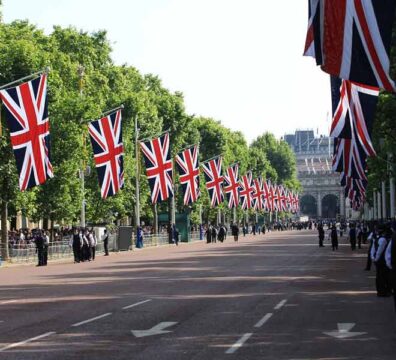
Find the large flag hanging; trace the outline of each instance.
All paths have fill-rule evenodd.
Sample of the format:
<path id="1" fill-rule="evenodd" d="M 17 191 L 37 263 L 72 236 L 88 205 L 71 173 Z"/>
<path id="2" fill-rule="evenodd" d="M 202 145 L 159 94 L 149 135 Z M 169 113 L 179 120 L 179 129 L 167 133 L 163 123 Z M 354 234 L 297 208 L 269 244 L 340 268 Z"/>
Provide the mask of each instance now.
<path id="1" fill-rule="evenodd" d="M 279 211 L 287 211 L 287 201 L 286 192 L 285 188 L 281 185 L 278 186 L 279 202 Z"/>
<path id="2" fill-rule="evenodd" d="M 254 189 L 252 185 L 252 172 L 248 171 L 246 175 L 242 176 L 242 180 L 240 183 L 240 196 L 242 204 L 242 209 L 244 210 L 252 208 L 252 204 L 253 196 Z"/>
<path id="3" fill-rule="evenodd" d="M 383 88 L 389 91 L 395 91 L 395 85 L 389 74 L 390 64 L 389 55 L 395 10 L 395 0 L 338 0 L 336 4 L 329 0 L 309 0 L 309 20 L 304 55 L 315 57 L 317 65 L 321 65 L 322 70 L 334 76 L 364 84 Z"/>
<path id="4" fill-rule="evenodd" d="M 254 209 L 257 211 L 264 209 L 264 195 L 263 182 L 261 177 L 253 180 L 253 187 L 254 191 L 252 195 L 253 205 Z"/>
<path id="5" fill-rule="evenodd" d="M 115 195 L 119 190 L 123 188 L 124 182 L 123 156 L 124 148 L 122 138 L 121 109 L 119 109 L 98 120 L 92 121 L 88 126 L 89 133 L 93 150 L 95 163 L 97 171 L 99 183 L 101 190 L 101 196 L 105 199 L 109 196 Z"/>
<path id="6" fill-rule="evenodd" d="M 379 88 L 355 83 L 347 80 L 342 80 L 332 77 L 332 96 L 333 104 L 338 103 L 334 112 L 330 135 L 333 137 L 350 139 L 354 137 L 360 144 L 367 156 L 374 156 L 375 152 L 371 140 L 370 136 L 379 94 Z"/>
<path id="7" fill-rule="evenodd" d="M 209 193 L 211 201 L 211 207 L 214 207 L 218 205 L 223 202 L 223 193 L 222 188 L 224 179 L 221 174 L 222 164 L 222 158 L 223 157 L 219 156 L 215 158 L 203 163 L 203 167 L 206 183 L 206 187 Z"/>
<path id="8" fill-rule="evenodd" d="M 13 149 L 19 176 L 19 186 L 22 191 L 43 183 L 49 178 L 53 178 L 53 171 L 50 159 L 50 138 L 47 95 L 47 75 L 45 73 L 30 81 L 24 83 L 18 86 L 6 89 L 0 91 L 1 98 L 5 106 L 6 118 L 10 132 L 11 142 Z"/>
<path id="9" fill-rule="evenodd" d="M 239 203 L 239 195 L 240 187 L 238 179 L 239 173 L 239 166 L 237 162 L 228 168 L 224 177 L 225 184 L 224 185 L 224 193 L 225 193 L 229 208 L 234 208 L 238 207 Z"/>
<path id="10" fill-rule="evenodd" d="M 200 195 L 199 184 L 199 165 L 198 154 L 199 156 L 198 144 L 184 150 L 176 156 L 176 163 L 179 174 L 179 179 L 183 189 L 184 197 L 184 205 L 188 205 L 196 201 Z"/>
<path id="11" fill-rule="evenodd" d="M 271 186 L 270 180 L 268 180 L 263 182 L 264 196 L 264 209 L 271 212 L 274 211 L 275 207 L 274 206 L 274 197 L 272 185 Z"/>
<path id="12" fill-rule="evenodd" d="M 172 163 L 170 151 L 170 144 L 169 133 L 167 132 L 159 137 L 146 141 L 140 143 L 144 157 L 146 168 L 146 173 L 149 183 L 151 191 L 152 204 L 166 200 L 173 195 L 173 184 Z"/>

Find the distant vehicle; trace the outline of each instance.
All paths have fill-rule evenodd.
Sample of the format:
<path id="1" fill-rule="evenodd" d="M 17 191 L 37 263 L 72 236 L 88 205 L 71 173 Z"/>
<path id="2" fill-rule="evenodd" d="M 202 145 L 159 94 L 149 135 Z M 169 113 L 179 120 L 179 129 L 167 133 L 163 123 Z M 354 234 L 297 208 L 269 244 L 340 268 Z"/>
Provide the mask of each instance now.
<path id="1" fill-rule="evenodd" d="M 309 221 L 309 217 L 307 216 L 300 216 L 299 219 L 300 222 L 308 222 Z"/>

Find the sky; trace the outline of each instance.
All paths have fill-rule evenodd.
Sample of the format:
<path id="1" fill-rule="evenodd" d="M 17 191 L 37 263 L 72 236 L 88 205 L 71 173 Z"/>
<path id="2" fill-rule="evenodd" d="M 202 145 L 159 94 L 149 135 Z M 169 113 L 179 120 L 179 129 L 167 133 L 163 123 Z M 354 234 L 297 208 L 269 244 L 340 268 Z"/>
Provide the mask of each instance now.
<path id="1" fill-rule="evenodd" d="M 164 86 L 172 91 L 181 91 L 184 95 L 187 113 L 212 117 L 231 129 L 242 131 L 249 142 L 264 132 L 269 131 L 280 137 L 297 129 L 312 129 L 320 134 L 329 134 L 331 104 L 329 78 L 315 64 L 313 59 L 302 56 L 307 26 L 308 0 L 298 0 L 106 0 L 3 0 L 3 15 L 5 23 L 18 19 L 27 19 L 49 34 L 54 25 L 71 26 L 90 32 L 106 29 L 113 49 L 113 59 L 116 64 L 130 64 L 143 73 L 153 73 L 161 78 Z"/>

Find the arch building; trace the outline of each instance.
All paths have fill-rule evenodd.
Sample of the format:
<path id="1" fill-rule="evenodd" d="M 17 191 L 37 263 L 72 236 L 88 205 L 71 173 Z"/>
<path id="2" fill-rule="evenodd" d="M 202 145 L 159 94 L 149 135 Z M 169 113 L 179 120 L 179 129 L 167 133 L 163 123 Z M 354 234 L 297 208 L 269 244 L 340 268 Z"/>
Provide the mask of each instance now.
<path id="1" fill-rule="evenodd" d="M 297 175 L 302 185 L 303 190 L 300 194 L 300 215 L 307 215 L 312 218 L 330 219 L 351 217 L 351 209 L 346 204 L 344 191 L 340 184 L 340 175 L 332 171 L 332 162 L 331 158 L 333 149 L 333 139 L 326 136 L 315 137 L 314 130 L 298 130 L 293 134 L 284 135 L 284 140 L 289 144 L 296 156 L 297 170 Z"/>

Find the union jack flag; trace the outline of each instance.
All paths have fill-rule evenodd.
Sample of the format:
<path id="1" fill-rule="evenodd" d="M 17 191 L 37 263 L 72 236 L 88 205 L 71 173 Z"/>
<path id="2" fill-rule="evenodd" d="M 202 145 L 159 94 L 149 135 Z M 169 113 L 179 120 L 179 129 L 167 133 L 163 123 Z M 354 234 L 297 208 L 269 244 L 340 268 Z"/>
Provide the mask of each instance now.
<path id="1" fill-rule="evenodd" d="M 351 139 L 353 137 L 358 141 L 365 153 L 369 156 L 375 156 L 375 151 L 371 141 L 370 134 L 377 104 L 379 92 L 379 88 L 355 83 L 347 80 L 342 80 L 332 77 L 332 90 L 333 104 L 339 102 L 335 109 L 332 123 L 330 136 L 334 137 Z"/>
<path id="2" fill-rule="evenodd" d="M 102 198 L 105 199 L 109 196 L 115 195 L 124 185 L 124 178 L 123 159 L 124 149 L 122 139 L 121 108 L 116 111 L 98 120 L 92 121 L 88 126 L 89 133 L 93 150 L 95 163 L 97 171 L 99 183 Z"/>
<path id="3" fill-rule="evenodd" d="M 383 88 L 389 91 L 395 91 L 395 85 L 389 74 L 390 64 L 389 55 L 392 31 L 392 26 L 394 21 L 395 5 L 395 0 L 339 0 L 336 5 L 331 0 L 309 0 L 309 15 L 308 28 L 305 46 L 304 55 L 315 57 L 317 65 L 321 65 L 322 70 L 334 76 L 364 84 Z"/>
<path id="4" fill-rule="evenodd" d="M 145 141 L 140 143 L 146 166 L 146 173 L 149 183 L 151 191 L 152 204 L 166 200 L 173 195 L 173 182 L 172 163 L 170 151 L 170 144 L 169 133 L 167 132 L 160 137 Z"/>
<path id="5" fill-rule="evenodd" d="M 264 195 L 263 182 L 261 177 L 253 180 L 253 187 L 254 191 L 252 196 L 253 202 L 253 206 L 256 211 L 260 211 L 260 210 L 264 209 Z"/>
<path id="6" fill-rule="evenodd" d="M 198 154 L 199 156 L 198 144 L 184 150 L 176 156 L 176 163 L 179 174 L 179 179 L 183 189 L 184 197 L 184 205 L 188 205 L 196 201 L 200 195 L 199 184 L 199 165 Z"/>
<path id="7" fill-rule="evenodd" d="M 270 212 L 274 211 L 275 207 L 274 200 L 274 195 L 272 186 L 269 180 L 263 182 L 264 192 L 264 207 L 266 211 L 270 211 Z"/>
<path id="8" fill-rule="evenodd" d="M 364 179 L 368 179 L 365 172 L 367 167 L 366 161 L 367 157 L 363 150 L 362 150 L 357 142 L 353 139 L 334 138 L 334 143 L 333 170 L 340 173 L 345 173 L 345 175 L 353 178 Z"/>
<path id="9" fill-rule="evenodd" d="M 299 205 L 300 207 L 299 201 L 299 197 L 298 193 L 296 193 L 293 198 L 293 210 L 295 213 L 299 211 Z"/>
<path id="10" fill-rule="evenodd" d="M 19 188 L 23 191 L 27 189 L 43 183 L 49 178 L 53 178 L 53 169 L 50 160 L 50 138 L 47 95 L 47 74 L 43 74 L 38 77 L 21 85 L 0 91 L 1 98 L 5 106 L 6 118 L 10 132 L 11 142 L 19 175 Z"/>
<path id="11" fill-rule="evenodd" d="M 278 186 L 279 202 L 279 211 L 287 211 L 287 201 L 286 192 L 285 188 L 281 185 Z"/>
<path id="12" fill-rule="evenodd" d="M 237 162 L 228 168 L 224 177 L 225 184 L 224 187 L 224 193 L 225 193 L 229 208 L 234 208 L 238 207 L 239 203 L 239 196 L 240 186 L 238 181 L 239 171 L 239 166 Z"/>
<path id="13" fill-rule="evenodd" d="M 252 208 L 252 204 L 253 196 L 254 189 L 252 185 L 252 172 L 248 171 L 246 175 L 242 176 L 242 180 L 240 183 L 241 192 L 240 190 L 240 196 L 242 203 L 242 209 L 244 210 Z"/>
<path id="14" fill-rule="evenodd" d="M 224 179 L 221 174 L 222 170 L 222 158 L 223 157 L 219 156 L 202 164 L 204 172 L 206 183 L 206 187 L 209 193 L 211 201 L 211 207 L 214 207 L 218 205 L 223 202 L 223 195 L 222 186 Z"/>

